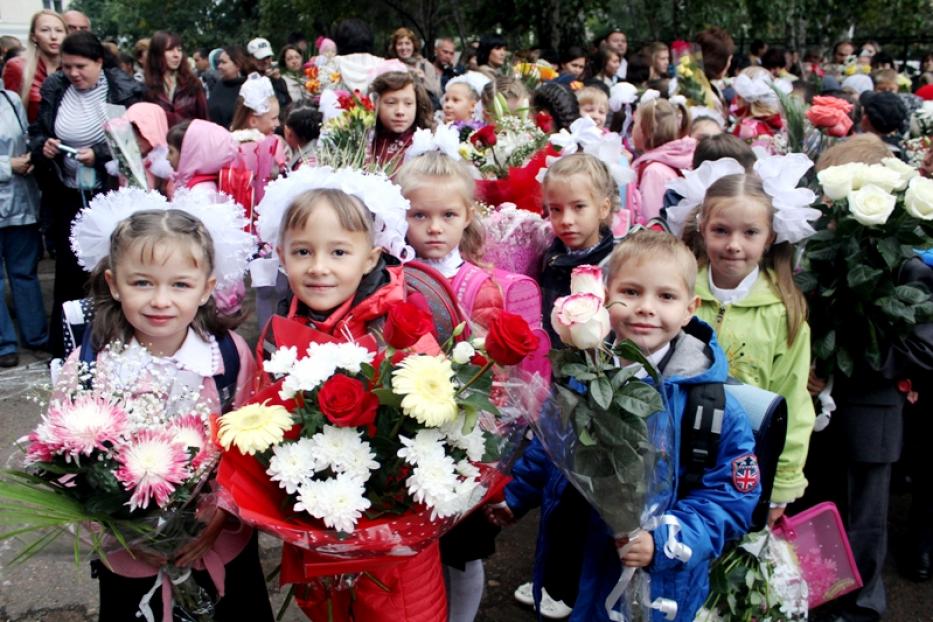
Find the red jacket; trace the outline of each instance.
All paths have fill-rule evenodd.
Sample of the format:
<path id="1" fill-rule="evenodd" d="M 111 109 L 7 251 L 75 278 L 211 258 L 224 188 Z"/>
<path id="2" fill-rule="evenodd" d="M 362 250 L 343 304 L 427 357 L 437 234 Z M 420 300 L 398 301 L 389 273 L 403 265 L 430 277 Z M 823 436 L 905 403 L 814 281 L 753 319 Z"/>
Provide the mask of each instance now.
<path id="1" fill-rule="evenodd" d="M 205 93 L 199 82 L 195 77 L 195 82 L 185 88 L 179 85 L 175 90 L 172 100 L 170 102 L 164 88 L 158 91 L 148 90 L 145 96 L 145 100 L 159 105 L 165 110 L 169 128 L 183 121 L 191 119 L 208 119 L 207 102 Z"/>

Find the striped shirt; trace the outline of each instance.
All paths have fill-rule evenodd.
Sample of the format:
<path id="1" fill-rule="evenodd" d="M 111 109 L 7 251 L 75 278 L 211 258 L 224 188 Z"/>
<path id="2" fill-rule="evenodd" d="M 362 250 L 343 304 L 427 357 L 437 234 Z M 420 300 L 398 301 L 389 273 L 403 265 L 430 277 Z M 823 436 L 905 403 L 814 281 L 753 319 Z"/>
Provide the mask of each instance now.
<path id="1" fill-rule="evenodd" d="M 57 113 L 54 126 L 55 134 L 63 144 L 76 149 L 90 147 L 105 140 L 104 123 L 107 119 L 105 107 L 108 93 L 108 84 L 105 74 L 101 71 L 99 80 L 94 87 L 85 91 L 80 91 L 71 85 L 66 89 Z M 74 158 L 64 157 L 65 184 L 70 187 L 75 187 L 75 178 L 79 164 Z"/>

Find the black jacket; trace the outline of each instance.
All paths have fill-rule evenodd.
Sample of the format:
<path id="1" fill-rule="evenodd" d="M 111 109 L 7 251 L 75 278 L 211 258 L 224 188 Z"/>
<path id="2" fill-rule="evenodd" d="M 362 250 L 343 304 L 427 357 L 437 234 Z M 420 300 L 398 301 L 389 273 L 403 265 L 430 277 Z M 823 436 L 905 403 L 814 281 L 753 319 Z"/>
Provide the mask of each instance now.
<path id="1" fill-rule="evenodd" d="M 557 299 L 570 293 L 570 277 L 574 268 L 583 265 L 599 265 L 610 255 L 616 242 L 610 230 L 604 228 L 601 232 L 600 242 L 593 248 L 586 253 L 572 254 L 568 253 L 567 248 L 560 239 L 556 239 L 545 253 L 542 262 L 542 267 L 539 277 L 539 282 L 542 292 L 542 307 L 544 326 L 550 337 L 552 345 L 557 348 L 562 347 L 562 343 L 551 325 L 550 318 L 554 304 Z"/>
<path id="2" fill-rule="evenodd" d="M 55 133 L 55 122 L 60 104 L 70 83 L 62 71 L 57 71 L 46 78 L 41 87 L 41 101 L 38 115 L 35 122 L 29 126 L 29 148 L 32 153 L 32 162 L 41 167 L 43 163 L 50 163 L 56 170 L 61 181 L 61 159 L 65 156 L 60 153 L 51 163 L 41 153 L 47 139 L 57 137 Z M 104 71 L 108 84 L 107 103 L 126 107 L 143 100 L 144 86 L 118 69 L 105 67 Z M 100 181 L 107 178 L 105 163 L 113 157 L 105 140 L 92 146 L 95 156 L 95 165 Z"/>

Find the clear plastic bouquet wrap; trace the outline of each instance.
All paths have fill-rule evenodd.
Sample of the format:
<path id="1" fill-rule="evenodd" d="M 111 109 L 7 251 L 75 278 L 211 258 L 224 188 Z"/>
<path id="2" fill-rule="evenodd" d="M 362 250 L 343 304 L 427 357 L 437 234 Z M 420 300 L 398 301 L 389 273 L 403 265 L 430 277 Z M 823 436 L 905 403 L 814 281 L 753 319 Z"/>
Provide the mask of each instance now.
<path id="1" fill-rule="evenodd" d="M 117 167 L 118 174 L 127 180 L 127 185 L 145 190 L 149 189 L 144 162 L 135 135 L 132 123 L 122 116 L 126 109 L 122 106 L 107 105 L 107 112 L 109 119 L 104 124 L 105 137 Z"/>
<path id="2" fill-rule="evenodd" d="M 649 376 L 658 384 L 660 378 L 636 345 L 626 340 L 607 347 L 605 340 L 610 331 L 609 315 L 605 305 L 601 270 L 593 265 L 576 268 L 571 277 L 571 295 L 557 300 L 550 320 L 567 348 L 553 353 L 554 392 L 532 423 L 535 433 L 556 465 L 610 527 L 618 541 L 634 542 L 641 532 L 655 530 L 672 497 L 674 485 L 674 424 L 657 389 L 643 379 Z M 624 568 L 617 584 L 605 604 L 611 620 L 651 618 L 647 610 L 677 611 L 674 604 L 663 599 L 651 600 L 648 573 L 634 568 Z"/>
<path id="3" fill-rule="evenodd" d="M 27 559 L 65 533 L 74 539 L 75 559 L 84 543 L 109 566 L 114 556 L 134 558 L 140 550 L 166 562 L 159 566 L 148 563 L 158 585 L 170 585 L 164 597 L 172 596 L 176 613 L 192 620 L 212 620 L 213 603 L 207 593 L 194 582 L 189 569 L 172 565 L 173 554 L 202 531 L 207 513 L 216 510 L 211 496 L 202 494 L 220 455 L 211 439 L 210 406 L 201 401 L 199 391 L 180 390 L 170 377 L 148 372 L 144 390 L 135 382 L 147 359 L 141 347 L 112 344 L 101 353 L 96 365 L 69 364 L 62 372 L 39 425 L 21 443 L 25 451 L 25 469 L 5 472 L 0 481 L 0 525 L 14 527 L 0 535 L 0 540 L 35 533 L 40 535 L 17 556 L 17 561 Z M 139 604 L 142 616 L 151 622 L 152 614 L 147 598 Z"/>
<path id="4" fill-rule="evenodd" d="M 519 209 L 512 203 L 503 203 L 485 215 L 482 220 L 486 236 L 486 245 L 483 259 L 490 264 L 507 271 L 537 277 L 543 255 L 554 239 L 553 231 L 549 222 L 536 213 Z"/>
<path id="5" fill-rule="evenodd" d="M 280 581 L 311 586 L 328 598 L 371 570 L 407 560 L 429 547 L 460 520 L 501 490 L 507 480 L 501 469 L 512 463 L 525 434 L 524 417 L 536 396 L 518 379 L 492 370 L 513 367 L 537 347 L 537 340 L 521 317 L 503 312 L 491 319 L 485 339 L 464 339 L 462 324 L 448 342 L 439 346 L 432 336 L 433 321 L 429 313 L 406 301 L 390 306 L 379 347 L 373 335 L 354 343 L 336 339 L 288 318 L 274 317 L 271 326 L 277 350 L 263 368 L 276 379 L 250 405 L 221 417 L 218 436 L 225 451 L 217 480 L 231 493 L 240 518 L 286 541 Z"/>

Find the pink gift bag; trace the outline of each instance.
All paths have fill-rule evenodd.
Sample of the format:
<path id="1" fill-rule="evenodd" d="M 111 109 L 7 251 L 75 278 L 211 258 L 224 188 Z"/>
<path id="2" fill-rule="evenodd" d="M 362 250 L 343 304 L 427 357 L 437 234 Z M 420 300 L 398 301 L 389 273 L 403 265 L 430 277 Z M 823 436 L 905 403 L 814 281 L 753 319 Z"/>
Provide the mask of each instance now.
<path id="1" fill-rule="evenodd" d="M 809 607 L 812 609 L 863 586 L 838 509 L 832 502 L 823 502 L 792 517 L 784 516 L 778 520 L 773 529 L 774 535 L 787 541 L 795 553 L 809 590 Z"/>

